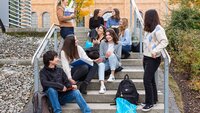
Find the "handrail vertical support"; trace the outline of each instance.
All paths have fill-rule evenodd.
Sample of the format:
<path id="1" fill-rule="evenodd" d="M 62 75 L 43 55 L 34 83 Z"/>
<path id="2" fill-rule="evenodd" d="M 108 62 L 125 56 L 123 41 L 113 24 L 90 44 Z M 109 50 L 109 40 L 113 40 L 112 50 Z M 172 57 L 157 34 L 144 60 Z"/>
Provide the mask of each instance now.
<path id="1" fill-rule="evenodd" d="M 139 41 L 140 45 L 140 57 L 142 57 L 142 36 L 143 38 L 142 33 L 142 27 L 141 23 L 137 23 L 139 24 L 140 32 L 139 37 L 140 43 Z"/>
<path id="2" fill-rule="evenodd" d="M 57 34 L 57 28 L 54 32 L 54 51 L 58 52 L 58 47 Z"/>
<path id="3" fill-rule="evenodd" d="M 164 61 L 165 68 L 164 69 L 164 75 L 165 75 L 164 79 L 165 77 L 164 82 L 164 88 L 165 92 L 164 97 L 164 106 L 165 110 L 164 108 L 164 113 L 169 113 L 169 109 L 168 104 L 169 104 L 168 99 L 169 101 L 168 97 L 169 99 L 169 85 L 168 87 L 169 83 L 168 85 L 169 79 L 168 80 L 169 76 L 168 78 L 169 74 L 169 63 L 168 58 L 165 58 Z"/>
<path id="4" fill-rule="evenodd" d="M 131 0 L 130 1 L 130 28 L 132 28 L 132 5 Z M 131 36 L 132 34 L 132 29 L 131 31 Z"/>
<path id="5" fill-rule="evenodd" d="M 40 91 L 39 90 L 39 63 L 37 62 L 39 62 L 37 58 L 35 58 L 34 65 L 34 92 Z"/>
<path id="6" fill-rule="evenodd" d="M 134 12 L 134 33 L 133 31 L 134 35 L 134 39 L 132 40 L 136 40 L 136 34 L 137 30 L 136 32 L 137 28 L 136 30 L 137 26 L 137 15 L 135 9 Z"/>

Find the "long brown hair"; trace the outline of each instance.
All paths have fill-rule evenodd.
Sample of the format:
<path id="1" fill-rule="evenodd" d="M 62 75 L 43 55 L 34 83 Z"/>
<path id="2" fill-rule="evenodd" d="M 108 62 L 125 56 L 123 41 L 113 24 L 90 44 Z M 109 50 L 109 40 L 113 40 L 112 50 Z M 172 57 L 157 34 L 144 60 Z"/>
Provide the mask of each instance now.
<path id="1" fill-rule="evenodd" d="M 93 15 L 94 19 L 94 20 L 98 20 L 98 16 L 100 9 L 95 9 L 94 12 L 94 17 Z"/>
<path id="2" fill-rule="evenodd" d="M 62 49 L 64 51 L 65 55 L 68 60 L 78 59 L 79 57 L 79 56 L 76 44 L 75 43 L 75 39 L 74 35 L 69 35 L 71 36 L 66 36 L 65 41 L 64 39 L 64 43 Z"/>
<path id="3" fill-rule="evenodd" d="M 103 29 L 103 34 L 105 38 L 106 35 L 106 27 L 105 29 L 104 25 L 100 25 L 98 28 L 98 30 L 101 26 Z M 100 38 L 98 34 L 97 39 L 99 39 Z"/>
<path id="4" fill-rule="evenodd" d="M 107 29 L 106 32 L 109 32 L 111 37 L 113 38 L 113 40 L 114 44 L 118 44 L 118 41 L 119 39 L 117 35 L 113 29 L 111 28 L 109 29 Z M 107 39 L 106 42 L 108 42 Z"/>
<path id="5" fill-rule="evenodd" d="M 117 22 L 120 21 L 120 13 L 119 9 L 115 8 L 113 10 L 115 13 L 115 15 L 111 17 L 111 18 L 116 20 Z"/>
<path id="6" fill-rule="evenodd" d="M 121 22 L 122 20 L 122 25 L 119 26 L 119 27 L 120 34 L 118 34 L 124 36 L 124 33 L 126 29 L 128 26 L 128 19 L 126 18 L 122 18 Z"/>
<path id="7" fill-rule="evenodd" d="M 156 10 L 155 9 L 151 9 L 147 11 L 146 10 L 144 21 L 144 30 L 148 32 L 152 32 L 159 23 L 160 26 L 160 22 L 158 14 Z"/>

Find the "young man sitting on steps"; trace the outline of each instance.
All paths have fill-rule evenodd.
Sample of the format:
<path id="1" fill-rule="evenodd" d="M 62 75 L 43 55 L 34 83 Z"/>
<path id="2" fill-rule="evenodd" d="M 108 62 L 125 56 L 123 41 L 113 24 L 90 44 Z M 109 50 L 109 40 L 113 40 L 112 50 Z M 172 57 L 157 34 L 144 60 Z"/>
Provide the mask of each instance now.
<path id="1" fill-rule="evenodd" d="M 42 70 L 40 72 L 40 79 L 43 89 L 43 90 L 47 95 L 50 101 L 53 108 L 54 113 L 62 113 L 61 105 L 63 105 L 72 101 L 75 100 L 75 101 L 79 106 L 82 112 L 83 113 L 91 113 L 91 111 L 86 102 L 80 93 L 78 89 L 77 91 L 77 86 L 75 85 L 71 85 L 71 84 L 68 79 L 67 76 L 63 70 L 63 69 L 56 66 L 58 64 L 59 60 L 57 53 L 54 51 L 47 51 L 43 56 L 43 60 L 44 66 Z"/>

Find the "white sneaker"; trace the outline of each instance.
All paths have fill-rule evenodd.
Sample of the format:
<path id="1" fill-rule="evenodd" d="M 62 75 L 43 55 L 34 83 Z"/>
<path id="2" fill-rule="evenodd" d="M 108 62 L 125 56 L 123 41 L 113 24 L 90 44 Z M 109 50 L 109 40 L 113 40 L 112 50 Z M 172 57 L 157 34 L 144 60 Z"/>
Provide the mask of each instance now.
<path id="1" fill-rule="evenodd" d="M 107 81 L 109 82 L 113 82 L 115 79 L 115 77 L 114 76 L 110 74 L 110 75 Z"/>
<path id="2" fill-rule="evenodd" d="M 106 87 L 105 86 L 101 86 L 99 92 L 100 94 L 104 94 L 106 91 Z"/>

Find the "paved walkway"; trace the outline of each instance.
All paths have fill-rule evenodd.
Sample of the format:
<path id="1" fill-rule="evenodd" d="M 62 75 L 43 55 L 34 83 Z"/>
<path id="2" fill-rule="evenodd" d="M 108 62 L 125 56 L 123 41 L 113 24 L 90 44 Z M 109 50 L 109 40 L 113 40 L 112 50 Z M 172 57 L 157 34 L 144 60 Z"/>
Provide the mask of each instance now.
<path id="1" fill-rule="evenodd" d="M 173 93 L 171 89 L 169 89 L 169 113 L 181 113 L 175 101 L 175 98 Z M 160 68 L 158 72 L 159 74 L 157 75 L 159 75 L 158 80 L 159 82 L 158 81 L 159 91 L 160 89 L 163 93 L 164 91 L 164 73 Z"/>

